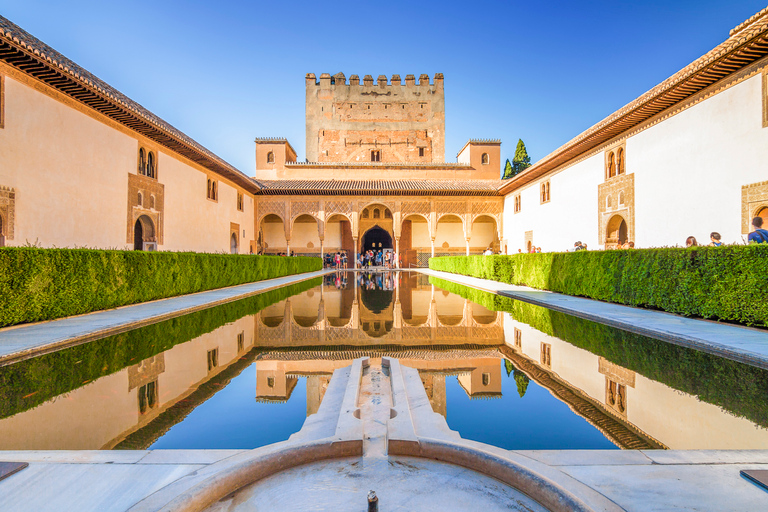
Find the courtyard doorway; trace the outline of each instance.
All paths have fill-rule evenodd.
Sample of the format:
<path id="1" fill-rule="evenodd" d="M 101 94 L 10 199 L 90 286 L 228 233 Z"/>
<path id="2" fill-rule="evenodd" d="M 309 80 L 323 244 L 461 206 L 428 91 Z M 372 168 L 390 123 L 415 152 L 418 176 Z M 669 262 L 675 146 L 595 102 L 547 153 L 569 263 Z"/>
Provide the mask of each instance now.
<path id="1" fill-rule="evenodd" d="M 137 220 L 134 226 L 134 250 L 155 250 L 154 241 L 155 243 L 155 229 L 152 221 L 147 215 L 141 215 Z"/>
<path id="2" fill-rule="evenodd" d="M 234 233 L 231 234 L 230 246 L 230 250 L 231 254 L 238 254 L 238 244 L 237 235 Z"/>
<path id="3" fill-rule="evenodd" d="M 606 248 L 616 247 L 620 243 L 627 243 L 628 231 L 627 224 L 623 217 L 619 215 L 614 215 L 609 221 L 606 228 L 606 238 L 605 240 Z"/>
<path id="4" fill-rule="evenodd" d="M 392 237 L 387 231 L 377 225 L 365 232 L 362 238 L 362 251 L 391 249 L 393 248 Z"/>
<path id="5" fill-rule="evenodd" d="M 763 225 L 765 230 L 765 226 L 768 226 L 768 207 L 763 207 L 757 212 L 757 216 L 761 217 L 763 220 Z"/>

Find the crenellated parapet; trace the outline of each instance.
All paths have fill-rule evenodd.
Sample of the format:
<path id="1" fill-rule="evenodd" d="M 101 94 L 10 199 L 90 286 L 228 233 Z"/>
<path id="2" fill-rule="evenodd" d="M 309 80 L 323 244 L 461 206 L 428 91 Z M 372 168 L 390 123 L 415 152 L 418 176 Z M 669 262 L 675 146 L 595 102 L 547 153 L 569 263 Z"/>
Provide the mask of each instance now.
<path id="1" fill-rule="evenodd" d="M 416 75 L 408 74 L 403 78 L 399 75 L 350 75 L 348 80 L 344 73 L 323 73 L 318 76 L 310 72 L 306 76 L 306 122 L 307 160 L 315 162 L 445 162 L 444 133 L 445 121 L 443 73 L 436 73 L 433 78 L 426 74 Z"/>

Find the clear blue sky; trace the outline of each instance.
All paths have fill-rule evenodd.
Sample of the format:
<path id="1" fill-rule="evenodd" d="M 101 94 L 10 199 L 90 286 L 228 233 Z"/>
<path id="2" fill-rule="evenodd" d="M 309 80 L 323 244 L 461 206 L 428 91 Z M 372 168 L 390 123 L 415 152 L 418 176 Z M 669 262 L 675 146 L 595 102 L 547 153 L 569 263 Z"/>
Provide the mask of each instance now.
<path id="1" fill-rule="evenodd" d="M 254 173 L 254 137 L 286 136 L 304 159 L 304 76 L 307 72 L 373 75 L 444 73 L 446 97 L 446 161 L 455 161 L 456 154 L 468 138 L 501 138 L 503 158 L 512 158 L 517 140 L 523 138 L 534 162 L 726 40 L 729 30 L 764 7 L 764 0 L 648 0 L 640 2 L 595 1 L 591 2 L 500 1 L 378 2 L 336 0 L 332 2 L 159 0 L 127 2 L 83 0 L 0 0 L 0 13 L 158 115 L 249 175 Z"/>

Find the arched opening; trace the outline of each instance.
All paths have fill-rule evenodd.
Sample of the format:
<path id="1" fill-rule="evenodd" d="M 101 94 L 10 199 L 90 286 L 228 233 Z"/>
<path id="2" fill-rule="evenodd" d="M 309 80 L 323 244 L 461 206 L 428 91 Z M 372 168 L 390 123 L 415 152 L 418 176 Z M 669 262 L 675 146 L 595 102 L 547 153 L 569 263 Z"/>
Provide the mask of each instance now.
<path id="1" fill-rule="evenodd" d="M 443 290 L 442 293 L 437 293 L 437 289 L 434 295 L 435 307 L 437 318 L 440 324 L 444 326 L 460 326 L 464 318 L 464 312 L 466 301 L 461 297 Z"/>
<path id="2" fill-rule="evenodd" d="M 361 247 L 363 251 L 391 249 L 393 248 L 392 237 L 387 231 L 376 225 L 365 232 L 362 238 Z"/>
<path id="3" fill-rule="evenodd" d="M 134 226 L 134 250 L 144 250 L 144 242 L 150 243 L 155 241 L 155 229 L 152 221 L 147 215 L 141 215 L 137 220 Z"/>
<path id="4" fill-rule="evenodd" d="M 418 255 L 419 251 L 426 252 L 428 257 L 431 250 L 430 245 L 429 225 L 426 218 L 420 214 L 409 214 L 403 218 L 401 226 L 401 236 L 399 245 L 401 268 L 411 268 L 419 266 L 419 260 Z"/>
<path id="5" fill-rule="evenodd" d="M 321 244 L 319 236 L 318 226 L 318 222 L 316 218 L 307 214 L 302 214 L 294 219 L 291 234 L 291 242 L 292 252 L 298 255 L 315 256 L 319 254 Z"/>
<path id="6" fill-rule="evenodd" d="M 277 254 L 287 252 L 287 240 L 285 234 L 285 228 L 282 218 L 274 214 L 268 214 L 262 218 L 259 228 L 259 237 L 261 240 L 261 245 L 259 249 L 263 254 Z"/>
<path id="7" fill-rule="evenodd" d="M 627 241 L 628 231 L 627 223 L 623 217 L 619 215 L 614 215 L 609 221 L 606 228 L 606 233 L 605 242 L 606 248 L 616 247 L 618 243 L 624 243 Z"/>
<path id="8" fill-rule="evenodd" d="M 272 328 L 280 326 L 284 320 L 287 301 L 283 300 L 279 302 L 266 307 L 258 313 L 262 323 L 265 327 Z"/>
<path id="9" fill-rule="evenodd" d="M 483 153 L 481 159 L 482 164 L 489 164 L 489 156 L 487 153 Z"/>
<path id="10" fill-rule="evenodd" d="M 482 254 L 487 248 L 491 248 L 494 253 L 498 253 L 500 248 L 500 241 L 498 237 L 498 233 L 496 219 L 487 215 L 481 215 L 474 219 L 471 228 L 470 237 L 470 254 Z"/>
<path id="11" fill-rule="evenodd" d="M 441 256 L 453 253 L 463 253 L 466 246 L 463 223 L 462 219 L 455 215 L 443 215 L 437 222 L 435 234 L 435 248 L 442 248 Z"/>
<path id="12" fill-rule="evenodd" d="M 231 234 L 230 243 L 230 253 L 233 254 L 238 254 L 239 250 L 238 249 L 238 240 L 236 232 Z"/>
<path id="13" fill-rule="evenodd" d="M 616 172 L 615 171 L 615 156 L 613 152 L 612 152 L 608 154 L 607 169 L 607 174 L 609 178 L 615 176 Z"/>
<path id="14" fill-rule="evenodd" d="M 149 205 L 150 209 L 154 209 L 155 207 L 155 197 L 156 196 L 152 195 L 150 197 L 150 203 Z"/>
<path id="15" fill-rule="evenodd" d="M 143 207 L 143 197 L 141 192 L 139 192 L 137 196 L 137 200 L 138 206 Z"/>
<path id="16" fill-rule="evenodd" d="M 273 152 L 271 150 L 267 155 L 267 163 L 269 163 L 271 164 L 275 162 L 275 157 Z"/>
<path id="17" fill-rule="evenodd" d="M 624 195 L 623 191 L 620 191 L 619 194 L 619 200 L 618 198 L 619 205 L 624 205 Z"/>
<path id="18" fill-rule="evenodd" d="M 309 290 L 292 299 L 291 302 L 291 310 L 294 322 L 299 326 L 305 328 L 311 328 L 322 318 L 323 308 L 321 302 L 322 294 Z"/>
<path id="19" fill-rule="evenodd" d="M 757 215 L 763 219 L 763 229 L 767 229 L 765 228 L 768 227 L 768 207 L 762 207 L 762 208 L 758 210 Z"/>
<path id="20" fill-rule="evenodd" d="M 616 165 L 617 175 L 623 174 L 624 172 L 624 152 L 623 148 L 619 148 L 617 152 L 617 160 Z"/>
<path id="21" fill-rule="evenodd" d="M 150 151 L 148 154 L 147 161 L 147 176 L 151 178 L 155 178 L 155 158 L 154 153 Z"/>
<path id="22" fill-rule="evenodd" d="M 490 310 L 478 304 L 474 304 L 472 308 L 472 315 L 473 319 L 477 324 L 486 325 L 492 324 L 496 321 L 498 313 L 495 311 Z"/>
<path id="23" fill-rule="evenodd" d="M 142 175 L 144 175 L 146 171 L 146 156 L 144 148 L 140 148 L 139 156 L 139 160 L 138 173 Z"/>
<path id="24" fill-rule="evenodd" d="M 351 222 L 346 216 L 339 214 L 334 214 L 327 218 L 325 225 L 324 248 L 325 253 L 332 255 L 340 251 L 346 253 L 348 258 L 348 267 L 353 267 L 354 251 L 354 241 L 352 235 Z"/>

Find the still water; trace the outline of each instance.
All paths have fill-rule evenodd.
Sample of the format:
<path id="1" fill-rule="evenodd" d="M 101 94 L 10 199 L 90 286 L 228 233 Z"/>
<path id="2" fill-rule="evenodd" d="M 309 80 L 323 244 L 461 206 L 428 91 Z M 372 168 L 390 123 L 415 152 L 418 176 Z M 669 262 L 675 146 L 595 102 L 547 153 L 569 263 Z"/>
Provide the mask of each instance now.
<path id="1" fill-rule="evenodd" d="M 300 429 L 307 416 L 317 411 L 333 372 L 359 357 L 397 357 L 403 365 L 417 368 L 434 411 L 442 415 L 462 437 L 509 449 L 607 449 L 630 448 L 712 449 L 768 449 L 768 373 L 755 368 L 414 273 L 339 273 L 299 284 L 0 368 L 0 450 L 38 449 L 253 448 L 284 440 Z"/>

